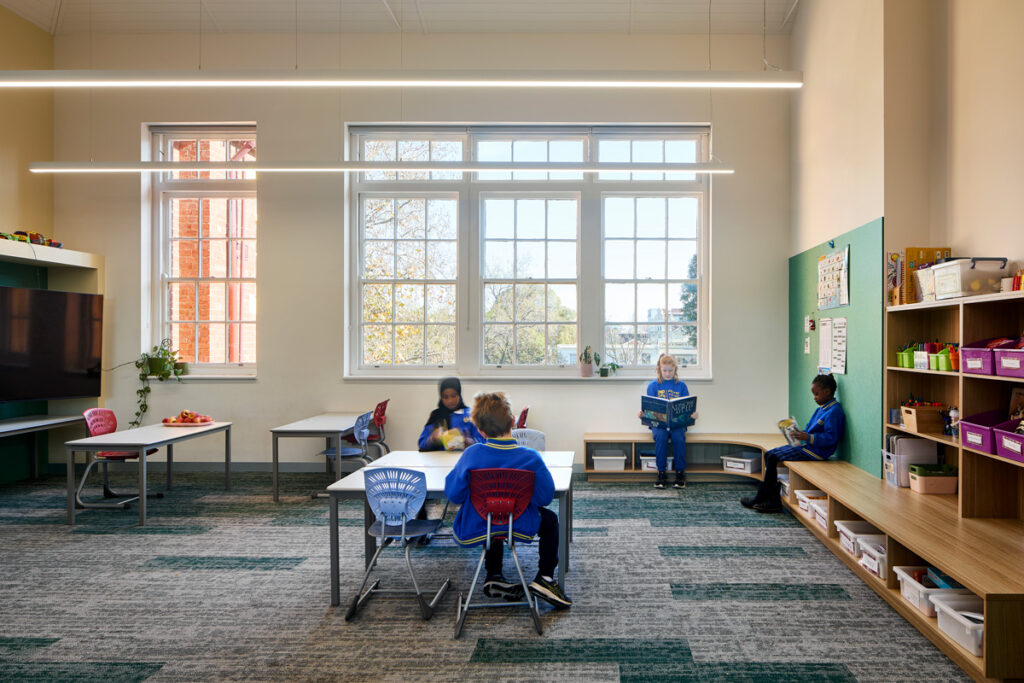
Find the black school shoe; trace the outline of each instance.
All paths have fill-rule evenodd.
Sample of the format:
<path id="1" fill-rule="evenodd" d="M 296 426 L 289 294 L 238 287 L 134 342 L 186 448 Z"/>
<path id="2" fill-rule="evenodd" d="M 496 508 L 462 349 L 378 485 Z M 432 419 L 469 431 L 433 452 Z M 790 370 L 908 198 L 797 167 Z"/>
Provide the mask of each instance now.
<path id="1" fill-rule="evenodd" d="M 546 601 L 557 609 L 566 609 L 572 606 L 572 600 L 567 597 L 557 582 L 553 580 L 549 581 L 539 576 L 530 583 L 529 587 L 532 594 Z"/>
<path id="2" fill-rule="evenodd" d="M 749 509 L 753 509 L 758 502 L 756 496 L 744 496 L 746 497 L 741 497 L 740 502 L 742 506 Z"/>
<path id="3" fill-rule="evenodd" d="M 521 600 L 524 596 L 524 592 L 521 584 L 510 582 L 498 573 L 497 575 L 488 575 L 483 586 L 483 591 L 484 595 L 490 598 L 502 598 L 509 601 L 514 601 Z"/>
<path id="4" fill-rule="evenodd" d="M 686 488 L 686 484 L 687 482 L 685 473 L 681 471 L 677 471 L 675 474 L 675 480 L 673 486 L 676 489 L 681 489 Z"/>
<path id="5" fill-rule="evenodd" d="M 754 503 L 753 508 L 756 512 L 763 513 L 779 513 L 783 511 L 783 507 L 780 502 L 773 503 L 769 502 L 762 503 Z"/>
<path id="6" fill-rule="evenodd" d="M 657 477 L 656 481 L 654 484 L 654 488 L 659 489 L 665 489 L 667 482 L 667 473 L 659 471 Z"/>

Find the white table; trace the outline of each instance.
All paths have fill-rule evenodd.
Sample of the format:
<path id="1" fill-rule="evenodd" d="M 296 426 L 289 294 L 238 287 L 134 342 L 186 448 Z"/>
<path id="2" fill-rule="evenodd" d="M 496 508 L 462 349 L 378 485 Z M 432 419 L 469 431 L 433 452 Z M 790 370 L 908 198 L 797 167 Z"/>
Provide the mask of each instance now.
<path id="1" fill-rule="evenodd" d="M 230 491 L 230 422 L 211 422 L 192 427 L 168 427 L 161 424 L 153 425 L 65 442 L 67 461 L 67 524 L 74 524 L 75 508 L 75 491 L 74 456 L 76 452 L 94 453 L 102 451 L 136 451 L 139 457 L 138 473 L 139 479 L 139 525 L 144 527 L 146 520 L 146 496 L 147 460 L 146 451 L 151 448 L 167 447 L 167 488 L 172 489 L 173 444 L 195 438 L 221 432 L 225 434 L 225 488 Z"/>
<path id="2" fill-rule="evenodd" d="M 273 445 L 272 452 L 273 502 L 279 502 L 279 459 L 278 440 L 282 437 L 324 437 L 327 441 L 327 448 L 338 448 L 343 435 L 352 431 L 357 418 L 364 413 L 326 413 L 294 422 L 271 429 Z M 334 459 L 335 479 L 341 479 L 341 459 L 337 455 Z"/>
<path id="3" fill-rule="evenodd" d="M 82 415 L 61 416 L 37 415 L 12 418 L 0 420 L 0 438 L 53 429 L 85 421 Z M 38 449 L 37 442 L 33 438 L 29 456 L 30 460 L 29 464 L 30 478 L 37 479 L 39 475 L 38 468 Z"/>
<path id="4" fill-rule="evenodd" d="M 455 465 L 461 452 L 441 452 L 393 451 L 363 468 L 330 485 L 327 489 L 331 499 L 329 503 L 330 522 L 331 606 L 340 605 L 338 501 L 342 499 L 360 499 L 364 501 L 364 532 L 374 521 L 373 513 L 366 502 L 364 472 L 368 469 L 384 466 L 407 467 L 420 470 L 425 473 L 428 496 L 438 497 L 444 495 L 445 478 Z M 549 466 L 555 485 L 554 499 L 558 500 L 559 536 L 558 582 L 563 585 L 569 561 L 572 518 L 572 462 L 575 454 L 570 451 L 540 453 L 546 462 L 568 462 L 569 466 Z M 367 567 L 376 549 L 376 539 L 364 533 L 364 560 Z"/>

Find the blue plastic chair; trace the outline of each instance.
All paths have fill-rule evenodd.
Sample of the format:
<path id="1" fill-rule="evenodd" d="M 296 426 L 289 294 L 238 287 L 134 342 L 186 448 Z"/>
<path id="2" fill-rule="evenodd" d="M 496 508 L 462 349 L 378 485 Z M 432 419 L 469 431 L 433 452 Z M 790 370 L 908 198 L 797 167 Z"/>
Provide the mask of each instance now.
<path id="1" fill-rule="evenodd" d="M 426 500 L 427 490 L 426 478 L 423 472 L 403 468 L 383 467 L 366 469 L 364 477 L 367 502 L 376 519 L 366 532 L 378 539 L 378 547 L 366 571 L 361 585 L 350 604 L 344 620 L 351 620 L 362 605 L 373 595 L 380 593 L 415 595 L 420 607 L 422 618 L 428 621 L 432 616 L 435 608 L 452 583 L 447 577 L 429 604 L 417 583 L 409 552 L 419 538 L 437 531 L 441 524 L 441 519 L 429 520 L 415 518 Z M 384 547 L 397 543 L 404 547 L 405 557 L 413 589 L 381 589 L 379 577 L 367 590 L 366 585 Z"/>
<path id="2" fill-rule="evenodd" d="M 353 427 L 352 435 L 359 447 L 347 447 L 342 445 L 343 440 L 339 438 L 337 443 L 329 447 L 322 452 L 327 459 L 327 466 L 329 472 L 331 461 L 336 457 L 340 458 L 338 473 L 345 472 L 352 472 L 369 463 L 374 459 L 369 454 L 367 447 L 372 416 L 372 412 L 367 412 L 357 418 Z M 348 467 L 346 463 L 354 463 L 353 467 Z"/>
<path id="3" fill-rule="evenodd" d="M 527 508 L 532 498 L 535 478 L 534 472 L 528 470 L 494 468 L 470 470 L 470 503 L 479 515 L 487 520 L 487 531 L 484 539 L 467 547 L 482 545 L 481 551 L 472 583 L 465 597 L 460 593 L 457 606 L 454 638 L 459 638 L 469 609 L 477 608 L 525 606 L 529 608 L 537 634 L 543 633 L 539 617 L 538 599 L 532 595 L 524 575 L 516 550 L 516 541 L 513 534 L 513 523 Z M 525 598 L 515 602 L 470 604 L 492 540 L 499 538 L 507 539 Z M 507 529 L 493 530 L 493 525 L 503 526 L 507 524 Z"/>

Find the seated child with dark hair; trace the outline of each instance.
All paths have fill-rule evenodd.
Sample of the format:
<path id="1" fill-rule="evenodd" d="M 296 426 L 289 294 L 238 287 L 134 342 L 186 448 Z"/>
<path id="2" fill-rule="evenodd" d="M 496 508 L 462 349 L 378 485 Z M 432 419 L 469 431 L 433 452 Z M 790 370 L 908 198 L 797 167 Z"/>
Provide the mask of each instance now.
<path id="1" fill-rule="evenodd" d="M 485 439 L 469 419 L 468 410 L 461 396 L 461 381 L 455 377 L 446 377 L 439 382 L 439 391 L 440 397 L 436 408 L 431 412 L 418 440 L 419 451 L 454 450 L 461 450 L 477 442 L 481 442 Z"/>
<path id="2" fill-rule="evenodd" d="M 553 500 L 555 482 L 537 450 L 519 445 L 510 435 L 514 420 L 507 397 L 502 393 L 486 393 L 475 396 L 471 418 L 485 438 L 483 442 L 468 447 L 446 479 L 445 495 L 453 503 L 461 505 L 453 524 L 453 540 L 462 545 L 479 544 L 487 535 L 487 522 L 469 502 L 470 470 L 499 468 L 529 470 L 535 474 L 533 495 L 528 506 L 512 526 L 517 542 L 531 542 L 534 536 L 539 536 L 539 552 L 538 573 L 529 586 L 531 592 L 559 609 L 573 605 L 553 577 L 558 561 L 558 517 L 545 506 Z M 523 598 L 522 585 L 506 580 L 502 574 L 504 540 L 494 539 L 485 557 L 486 580 L 482 589 L 485 595 L 515 600 Z M 507 530 L 507 525 L 492 525 L 492 531 Z"/>
<path id="3" fill-rule="evenodd" d="M 792 434 L 806 443 L 802 446 L 783 446 L 768 451 L 765 455 L 764 477 L 755 496 L 741 498 L 742 505 L 760 512 L 780 512 L 782 509 L 777 470 L 779 461 L 826 461 L 834 454 L 845 428 L 845 415 L 835 395 L 837 384 L 832 374 L 822 374 L 814 378 L 810 389 L 818 406 L 804 430 L 795 430 Z"/>

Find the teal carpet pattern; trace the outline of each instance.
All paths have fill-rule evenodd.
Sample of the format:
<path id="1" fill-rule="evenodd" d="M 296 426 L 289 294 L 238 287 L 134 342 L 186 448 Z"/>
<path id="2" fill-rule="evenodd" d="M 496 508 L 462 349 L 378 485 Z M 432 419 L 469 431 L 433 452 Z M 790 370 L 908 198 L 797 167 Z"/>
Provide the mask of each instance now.
<path id="1" fill-rule="evenodd" d="M 330 608 L 328 502 L 308 495 L 326 482 L 321 474 L 282 474 L 282 503 L 271 502 L 269 473 L 235 473 L 232 492 L 224 491 L 222 474 L 181 472 L 163 499 L 149 499 L 149 525 L 139 529 L 136 510 L 80 510 L 76 527 L 65 526 L 63 479 L 53 478 L 0 488 L 0 681 L 94 681 L 98 683 L 186 681 L 342 681 L 358 683 L 434 681 L 743 682 L 824 681 L 863 683 L 965 681 L 970 679 L 853 574 L 789 514 L 763 515 L 741 508 L 737 499 L 753 490 L 749 483 L 691 482 L 686 490 L 657 490 L 638 484 L 575 482 L 573 555 L 565 587 L 576 605 L 562 612 L 542 605 L 543 636 L 537 636 L 525 609 L 472 610 L 459 640 L 452 639 L 457 592 L 468 590 L 478 553 L 442 539 L 412 551 L 420 585 L 430 593 L 448 576 L 455 584 L 431 621 L 423 622 L 411 597 L 374 596 L 351 623 L 344 620 L 345 605 L 360 584 L 363 568 L 362 503 L 347 500 L 340 507 L 342 607 Z M 388 548 L 376 572 L 384 588 L 408 587 L 403 554 Z M 519 546 L 528 581 L 536 571 L 536 546 Z M 131 489 L 134 478 L 121 474 L 114 482 Z M 151 491 L 162 489 L 162 475 L 150 476 Z M 515 567 L 507 555 L 505 575 L 514 577 Z"/>

